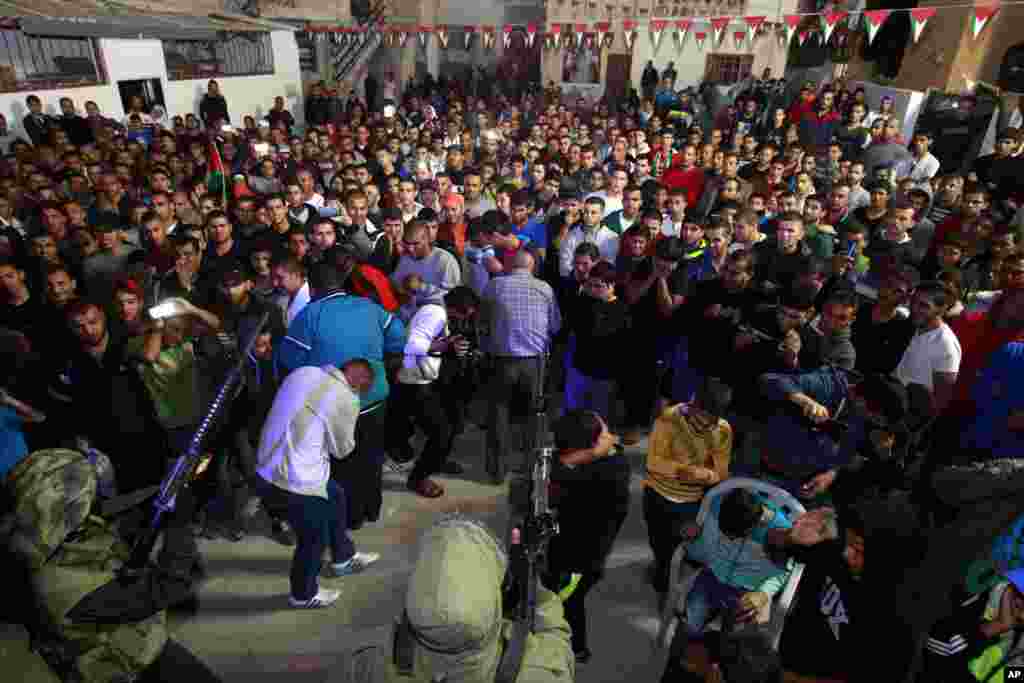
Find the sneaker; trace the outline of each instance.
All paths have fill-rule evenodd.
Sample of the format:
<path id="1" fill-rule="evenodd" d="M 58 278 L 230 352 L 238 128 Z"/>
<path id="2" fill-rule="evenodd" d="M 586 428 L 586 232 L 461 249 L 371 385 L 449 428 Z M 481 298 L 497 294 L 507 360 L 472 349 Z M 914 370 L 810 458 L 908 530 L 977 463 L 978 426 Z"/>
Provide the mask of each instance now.
<path id="1" fill-rule="evenodd" d="M 414 466 L 414 460 L 404 461 L 398 461 L 388 457 L 385 461 L 385 467 L 392 472 L 398 474 L 406 474 L 411 471 Z"/>
<path id="2" fill-rule="evenodd" d="M 296 543 L 296 538 L 294 533 L 290 526 L 286 521 L 280 520 L 272 520 L 271 532 L 272 538 L 282 545 L 287 546 L 294 546 Z"/>
<path id="3" fill-rule="evenodd" d="M 340 598 L 341 594 L 341 590 L 332 590 L 320 588 L 315 596 L 306 600 L 299 600 L 291 596 L 289 598 L 289 605 L 294 608 L 301 609 L 311 609 L 324 608 L 330 606 Z"/>
<path id="4" fill-rule="evenodd" d="M 353 575 L 360 573 L 379 560 L 380 556 L 378 553 L 366 553 L 358 552 L 349 560 L 343 563 L 337 563 L 331 564 L 328 570 L 329 575 L 336 578 Z"/>

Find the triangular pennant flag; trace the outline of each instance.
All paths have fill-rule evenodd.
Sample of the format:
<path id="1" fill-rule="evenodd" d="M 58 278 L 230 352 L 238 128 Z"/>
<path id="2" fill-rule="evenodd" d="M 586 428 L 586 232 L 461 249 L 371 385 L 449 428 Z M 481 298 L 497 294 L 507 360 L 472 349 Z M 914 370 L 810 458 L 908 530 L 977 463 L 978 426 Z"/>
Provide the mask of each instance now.
<path id="1" fill-rule="evenodd" d="M 767 17 L 763 16 L 748 16 L 744 18 L 747 28 L 747 39 L 752 46 L 758 31 L 765 21 Z"/>
<path id="2" fill-rule="evenodd" d="M 495 28 L 492 26 L 484 26 L 482 29 L 482 45 L 485 50 L 490 50 L 494 48 L 495 42 Z"/>
<path id="3" fill-rule="evenodd" d="M 716 46 L 720 45 L 723 39 L 725 31 L 730 21 L 730 17 L 715 17 L 710 20 L 713 31 L 713 45 Z"/>
<path id="4" fill-rule="evenodd" d="M 742 49 L 743 44 L 747 36 L 747 31 L 736 31 L 733 33 L 734 39 L 734 44 L 736 49 L 738 50 Z"/>
<path id="5" fill-rule="evenodd" d="M 973 38 L 977 39 L 995 13 L 998 12 L 999 6 L 994 4 L 986 6 L 976 6 L 974 9 L 974 14 L 971 22 Z"/>
<path id="6" fill-rule="evenodd" d="M 827 44 L 831 37 L 836 26 L 847 17 L 848 13 L 845 11 L 834 11 L 830 13 L 821 15 L 822 25 L 824 33 L 823 44 Z"/>
<path id="7" fill-rule="evenodd" d="M 464 27 L 464 47 L 467 51 L 470 49 L 473 35 L 477 27 L 468 25 Z"/>
<path id="8" fill-rule="evenodd" d="M 688 19 L 680 19 L 675 22 L 675 29 L 673 33 L 673 36 L 677 51 L 681 51 L 684 45 L 692 24 L 692 20 Z"/>
<path id="9" fill-rule="evenodd" d="M 910 13 L 911 15 L 913 41 L 916 45 L 924 29 L 929 20 L 935 15 L 937 10 L 931 7 L 925 7 L 912 9 Z"/>
<path id="10" fill-rule="evenodd" d="M 808 30 L 804 30 L 799 32 L 798 39 L 798 44 L 802 47 L 806 42 L 809 36 L 810 32 Z"/>
<path id="11" fill-rule="evenodd" d="M 503 40 L 503 47 L 507 50 L 511 48 L 513 27 L 510 23 L 503 26 L 503 32 L 502 36 Z"/>
<path id="12" fill-rule="evenodd" d="M 407 25 L 400 28 L 398 35 L 398 46 L 403 49 L 406 45 L 410 34 L 410 29 Z"/>
<path id="13" fill-rule="evenodd" d="M 380 29 L 382 31 L 383 43 L 386 47 L 391 48 L 395 47 L 396 37 L 396 27 L 389 25 L 381 26 Z"/>
<path id="14" fill-rule="evenodd" d="M 581 50 L 585 48 L 586 36 L 588 25 L 585 23 L 577 23 L 575 26 L 575 46 L 577 50 Z"/>
<path id="15" fill-rule="evenodd" d="M 427 46 L 430 36 L 433 32 L 433 28 L 428 25 L 421 25 L 418 29 L 417 37 L 421 47 L 425 49 Z"/>
<path id="16" fill-rule="evenodd" d="M 561 41 L 561 25 L 556 23 L 550 26 L 549 36 L 551 37 L 551 49 L 555 50 L 559 49 Z"/>
<path id="17" fill-rule="evenodd" d="M 888 10 L 875 10 L 864 12 L 865 22 L 868 40 L 868 45 L 872 44 L 879 30 L 884 24 L 888 18 L 891 12 Z"/>
<path id="18" fill-rule="evenodd" d="M 447 49 L 449 41 L 449 32 L 447 26 L 437 26 L 435 29 L 439 44 L 442 49 Z"/>
<path id="19" fill-rule="evenodd" d="M 600 48 L 606 45 L 609 34 L 610 22 L 597 22 L 595 25 L 595 30 L 597 38 L 597 47 Z"/>
<path id="20" fill-rule="evenodd" d="M 791 43 L 796 32 L 802 20 L 802 15 L 785 15 L 784 17 L 785 45 L 787 48 Z"/>
<path id="21" fill-rule="evenodd" d="M 623 37 L 626 48 L 631 51 L 635 42 L 636 32 L 636 22 L 632 20 L 623 20 Z"/>
<path id="22" fill-rule="evenodd" d="M 537 34 L 537 27 L 535 24 L 529 23 L 526 28 L 526 48 L 532 49 L 535 43 L 535 38 Z"/>
<path id="23" fill-rule="evenodd" d="M 650 35 L 654 52 L 657 54 L 664 31 L 664 30 L 668 23 L 666 20 L 650 20 Z"/>
<path id="24" fill-rule="evenodd" d="M 704 46 L 707 36 L 707 32 L 695 32 L 694 35 L 696 45 L 699 50 L 703 50 Z"/>

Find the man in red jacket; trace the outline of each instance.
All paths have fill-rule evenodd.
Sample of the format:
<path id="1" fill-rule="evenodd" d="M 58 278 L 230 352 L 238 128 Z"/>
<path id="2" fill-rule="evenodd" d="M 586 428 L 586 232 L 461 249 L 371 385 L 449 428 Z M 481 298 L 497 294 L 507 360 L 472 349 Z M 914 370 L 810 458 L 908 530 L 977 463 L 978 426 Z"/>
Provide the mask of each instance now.
<path id="1" fill-rule="evenodd" d="M 682 154 L 677 157 L 680 162 L 666 170 L 661 177 L 661 183 L 669 190 L 682 187 L 687 192 L 687 206 L 696 206 L 704 190 L 705 182 L 705 173 L 697 164 L 697 150 L 695 146 L 688 144 L 683 149 Z"/>

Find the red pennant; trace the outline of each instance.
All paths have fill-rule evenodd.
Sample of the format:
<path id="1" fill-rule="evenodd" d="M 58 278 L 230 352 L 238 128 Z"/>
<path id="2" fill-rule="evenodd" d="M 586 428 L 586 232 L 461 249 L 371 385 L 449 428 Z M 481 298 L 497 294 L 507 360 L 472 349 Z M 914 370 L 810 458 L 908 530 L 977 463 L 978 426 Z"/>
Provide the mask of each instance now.
<path id="1" fill-rule="evenodd" d="M 513 29 L 514 27 L 510 24 L 506 24 L 503 28 L 503 47 L 506 49 L 510 49 L 511 45 Z"/>
<path id="2" fill-rule="evenodd" d="M 636 22 L 632 20 L 623 20 L 623 38 L 627 49 L 632 50 L 636 35 Z"/>
<path id="3" fill-rule="evenodd" d="M 707 37 L 707 32 L 695 32 L 694 36 L 695 42 L 699 50 L 703 50 L 704 45 Z"/>
<path id="4" fill-rule="evenodd" d="M 536 24 L 529 23 L 531 24 L 527 24 L 526 33 L 526 47 L 532 49 L 534 45 L 537 32 L 537 28 Z"/>
<path id="5" fill-rule="evenodd" d="M 730 21 L 730 17 L 714 17 L 710 21 L 713 31 L 713 45 L 720 45 L 724 35 L 725 29 L 727 28 Z"/>
<path id="6" fill-rule="evenodd" d="M 916 8 L 911 10 L 912 25 L 913 43 L 917 43 L 927 23 L 937 12 L 936 8 L 928 7 Z"/>
<path id="7" fill-rule="evenodd" d="M 834 30 L 839 23 L 847 17 L 848 13 L 845 11 L 836 11 L 822 15 L 824 35 L 823 43 L 828 43 Z"/>
<path id="8" fill-rule="evenodd" d="M 734 44 L 736 49 L 738 50 L 742 48 L 744 41 L 747 37 L 747 31 L 736 31 L 733 33 L 734 39 Z"/>
<path id="9" fill-rule="evenodd" d="M 767 17 L 765 16 L 748 16 L 743 18 L 747 26 L 747 37 L 751 45 L 752 45 L 758 31 L 765 21 Z"/>
<path id="10" fill-rule="evenodd" d="M 680 19 L 675 22 L 675 29 L 673 33 L 673 37 L 677 51 L 681 51 L 685 42 L 687 36 L 693 23 L 691 19 Z"/>

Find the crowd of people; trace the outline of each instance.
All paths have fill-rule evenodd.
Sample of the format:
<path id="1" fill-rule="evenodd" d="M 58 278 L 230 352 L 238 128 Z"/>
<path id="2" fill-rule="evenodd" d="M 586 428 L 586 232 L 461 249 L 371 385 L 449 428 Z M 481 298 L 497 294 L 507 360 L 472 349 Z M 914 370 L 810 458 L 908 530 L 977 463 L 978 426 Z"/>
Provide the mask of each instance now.
<path id="1" fill-rule="evenodd" d="M 1024 133 L 1001 130 L 994 153 L 945 169 L 929 151 L 933 133 L 918 128 L 905 138 L 902 113 L 843 82 L 805 83 L 794 101 L 775 108 L 755 83 L 719 111 L 709 111 L 677 88 L 672 73 L 645 72 L 642 99 L 565 102 L 552 90 L 486 99 L 461 92 L 457 82 L 388 90 L 373 108 L 312 85 L 301 126 L 279 97 L 266 117 L 231 127 L 230 106 L 212 80 L 198 115 L 153 116 L 139 100 L 121 123 L 64 97 L 54 118 L 32 94 L 21 131 L 0 124 L 0 321 L 3 436 L 0 469 L 10 492 L 37 491 L 47 456 L 78 473 L 66 449 L 82 453 L 106 498 L 159 485 L 171 460 L 189 444 L 224 373 L 240 363 L 243 378 L 205 448 L 215 457 L 197 485 L 203 501 L 191 522 L 206 537 L 240 541 L 262 508 L 277 540 L 294 548 L 290 605 L 325 608 L 340 596 L 319 586 L 322 554 L 330 546 L 334 577 L 365 571 L 379 556 L 357 551 L 347 532 L 380 518 L 382 468 L 404 473 L 410 494 L 434 499 L 447 494 L 440 477 L 463 474 L 454 444 L 474 423 L 487 430 L 483 466 L 493 485 L 529 467 L 535 440 L 529 424 L 539 396 L 560 396 L 552 497 L 564 520 L 543 582 L 562 599 L 575 664 L 589 662 L 584 597 L 598 582 L 629 507 L 629 449 L 647 438 L 642 507 L 654 559 L 649 582 L 663 605 L 674 551 L 684 542 L 705 567 L 680 607 L 686 623 L 664 681 L 692 677 L 686 647 L 717 613 L 738 625 L 763 623 L 795 560 L 807 566 L 777 654 L 745 635 L 714 650 L 732 662 L 728 680 L 846 681 L 922 670 L 922 680 L 982 680 L 1023 658 L 1015 649 L 1024 617 L 1024 583 L 1016 553 L 995 563 L 991 549 L 1024 511 L 1013 488 L 1024 438 L 1024 401 L 1014 387 L 1024 375 Z M 801 499 L 810 511 L 798 516 L 744 490 L 715 503 L 716 526 L 693 524 L 707 491 L 734 475 L 763 479 Z M 872 591 L 886 581 L 903 587 L 917 577 L 914 594 L 877 609 Z M 449 554 L 480 531 L 457 525 L 436 533 Z M 939 542 L 958 545 L 941 572 L 923 573 Z M 901 646 L 907 662 L 881 665 L 865 652 Z M 906 629 L 879 627 L 885 613 Z"/>

